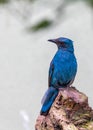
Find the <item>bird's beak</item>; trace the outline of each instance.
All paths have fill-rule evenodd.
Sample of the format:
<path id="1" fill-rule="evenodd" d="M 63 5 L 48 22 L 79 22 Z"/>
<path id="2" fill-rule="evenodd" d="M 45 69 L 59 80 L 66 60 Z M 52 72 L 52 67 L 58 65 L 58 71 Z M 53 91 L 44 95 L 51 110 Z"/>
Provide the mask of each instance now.
<path id="1" fill-rule="evenodd" d="M 50 39 L 47 41 L 55 43 L 57 42 L 57 39 Z"/>

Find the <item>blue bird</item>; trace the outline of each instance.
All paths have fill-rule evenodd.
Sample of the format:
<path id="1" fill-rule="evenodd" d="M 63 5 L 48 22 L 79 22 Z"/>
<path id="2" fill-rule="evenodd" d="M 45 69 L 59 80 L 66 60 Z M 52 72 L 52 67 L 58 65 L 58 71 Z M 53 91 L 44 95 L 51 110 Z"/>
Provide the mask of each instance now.
<path id="1" fill-rule="evenodd" d="M 51 106 L 53 103 L 58 94 L 59 90 L 59 88 L 69 87 L 73 82 L 74 81 L 77 70 L 77 63 L 74 53 L 73 41 L 67 38 L 62 37 L 55 39 L 53 39 L 47 40 L 56 44 L 58 48 L 58 50 L 55 55 L 50 64 L 49 73 L 49 87 L 43 98 L 43 103 L 40 113 L 42 115 L 47 115 L 51 107 Z"/>

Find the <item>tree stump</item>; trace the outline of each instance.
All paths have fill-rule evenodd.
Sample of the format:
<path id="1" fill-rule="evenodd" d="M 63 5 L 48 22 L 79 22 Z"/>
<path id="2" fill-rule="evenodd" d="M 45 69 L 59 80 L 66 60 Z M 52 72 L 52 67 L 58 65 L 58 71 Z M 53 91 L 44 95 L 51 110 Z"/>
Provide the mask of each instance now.
<path id="1" fill-rule="evenodd" d="M 61 89 L 60 88 L 59 93 L 54 102 L 52 105 L 51 109 L 49 111 L 48 115 L 46 116 L 39 115 L 36 121 L 35 130 L 93 130 L 93 111 L 91 107 L 89 107 L 88 102 L 88 98 L 84 93 L 80 92 L 74 87 L 71 87 L 67 88 Z"/>

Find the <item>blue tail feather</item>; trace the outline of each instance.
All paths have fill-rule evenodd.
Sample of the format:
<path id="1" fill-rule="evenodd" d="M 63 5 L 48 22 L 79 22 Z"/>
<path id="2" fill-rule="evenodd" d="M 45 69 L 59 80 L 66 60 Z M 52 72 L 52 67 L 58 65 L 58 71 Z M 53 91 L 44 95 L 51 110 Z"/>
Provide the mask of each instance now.
<path id="1" fill-rule="evenodd" d="M 58 89 L 57 89 L 53 87 L 49 87 L 49 88 L 46 92 L 42 100 L 44 101 L 42 101 L 43 103 L 40 113 L 42 115 L 46 115 L 48 112 L 50 108 L 58 94 Z"/>

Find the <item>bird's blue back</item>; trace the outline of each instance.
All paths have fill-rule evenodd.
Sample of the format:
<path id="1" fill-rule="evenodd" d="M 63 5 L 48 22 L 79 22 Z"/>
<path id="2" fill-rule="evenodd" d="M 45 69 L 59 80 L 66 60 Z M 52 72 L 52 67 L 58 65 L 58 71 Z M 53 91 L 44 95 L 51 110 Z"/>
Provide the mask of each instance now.
<path id="1" fill-rule="evenodd" d="M 77 71 L 77 64 L 76 59 L 74 55 L 74 52 L 67 51 L 62 49 L 63 48 L 60 48 L 55 55 L 50 65 L 49 73 L 49 77 L 51 77 L 51 82 L 50 80 L 49 86 L 59 87 L 61 87 L 59 86 L 64 87 L 64 84 L 66 84 L 70 82 L 70 81 L 74 79 Z M 53 70 L 52 68 L 53 66 Z"/>

